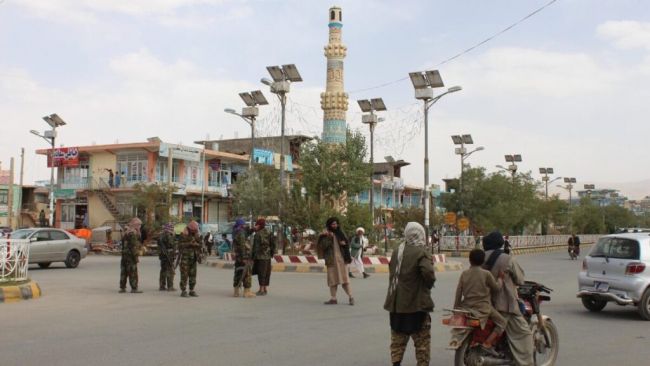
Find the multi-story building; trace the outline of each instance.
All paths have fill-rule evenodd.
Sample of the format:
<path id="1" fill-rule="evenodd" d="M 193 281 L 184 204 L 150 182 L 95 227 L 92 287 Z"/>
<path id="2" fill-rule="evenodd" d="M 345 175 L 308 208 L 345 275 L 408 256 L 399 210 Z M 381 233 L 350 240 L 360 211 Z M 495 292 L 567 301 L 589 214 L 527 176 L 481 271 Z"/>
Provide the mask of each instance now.
<path id="1" fill-rule="evenodd" d="M 398 208 L 423 207 L 423 191 L 422 187 L 409 185 L 405 184 L 401 174 L 401 168 L 410 165 L 410 163 L 400 160 L 393 163 L 374 163 L 373 168 L 373 207 L 378 208 L 393 209 Z M 369 196 L 370 190 L 361 193 L 354 198 L 358 203 L 365 204 L 369 204 Z"/>
<path id="2" fill-rule="evenodd" d="M 642 199 L 638 200 L 630 200 L 626 201 L 624 207 L 628 209 L 633 212 L 637 216 L 645 216 L 650 215 L 650 196 L 647 196 Z"/>
<path id="3" fill-rule="evenodd" d="M 10 173 L 8 170 L 0 171 L 0 226 L 6 226 L 15 227 L 19 214 L 21 202 L 20 200 L 21 196 L 20 188 L 17 184 L 13 186 L 13 199 L 9 200 L 10 191 L 10 187 L 9 183 L 10 179 Z M 9 223 L 9 218 L 10 208 L 13 213 L 13 222 Z M 8 206 L 11 202 L 11 208 Z"/>
<path id="4" fill-rule="evenodd" d="M 55 226 L 67 229 L 85 226 L 94 227 L 112 224 L 136 213 L 132 203 L 135 184 L 158 184 L 171 183 L 176 189 L 173 195 L 172 215 L 179 217 L 195 217 L 204 223 L 225 224 L 230 218 L 230 197 L 229 188 L 239 174 L 247 169 L 248 156 L 201 148 L 166 143 L 157 138 L 151 138 L 144 142 L 59 148 L 54 150 L 54 159 L 49 159 L 50 149 L 37 150 L 37 154 L 48 156 L 48 166 L 54 165 L 56 170 L 55 201 Z M 112 171 L 113 179 L 109 179 Z"/>
<path id="5" fill-rule="evenodd" d="M 592 202 L 596 205 L 601 206 L 607 206 L 614 205 L 623 207 L 627 201 L 627 197 L 620 195 L 620 190 L 610 189 L 594 189 L 592 190 L 578 190 L 577 192 L 579 201 L 583 198 L 590 198 Z"/>

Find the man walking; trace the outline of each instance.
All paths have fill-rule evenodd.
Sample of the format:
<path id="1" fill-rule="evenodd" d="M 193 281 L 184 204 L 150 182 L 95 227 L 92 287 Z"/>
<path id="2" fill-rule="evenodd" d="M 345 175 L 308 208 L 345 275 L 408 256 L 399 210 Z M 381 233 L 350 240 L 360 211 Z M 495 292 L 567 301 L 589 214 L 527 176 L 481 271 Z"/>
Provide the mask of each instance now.
<path id="1" fill-rule="evenodd" d="M 182 292 L 180 297 L 186 297 L 190 296 L 194 297 L 198 297 L 198 295 L 195 291 L 197 271 L 197 264 L 200 260 L 201 250 L 201 237 L 199 233 L 199 226 L 197 222 L 192 219 L 187 225 L 184 231 L 182 232 L 179 246 L 181 258 L 180 271 L 181 275 L 180 286 Z M 189 295 L 186 289 L 189 280 Z"/>
<path id="2" fill-rule="evenodd" d="M 39 214 L 39 223 L 41 227 L 43 227 L 47 226 L 46 217 L 44 209 L 41 209 L 40 213 Z"/>
<path id="3" fill-rule="evenodd" d="M 108 183 L 110 188 L 113 188 L 114 186 L 114 173 L 112 169 L 104 169 L 107 170 L 109 174 Z"/>
<path id="4" fill-rule="evenodd" d="M 350 269 L 355 268 L 358 273 L 362 275 L 364 279 L 371 276 L 365 272 L 364 267 L 362 260 L 363 252 L 368 244 L 368 239 L 364 236 L 365 230 L 361 227 L 357 228 L 355 237 L 352 239 L 350 249 L 351 247 L 351 251 L 352 263 L 348 265 L 349 269 L 349 277 L 354 278 L 354 277 Z"/>
<path id="5" fill-rule="evenodd" d="M 163 230 L 158 240 L 158 244 L 160 264 L 159 289 L 161 291 L 174 291 L 177 290 L 173 287 L 175 272 L 174 266 L 176 254 L 176 244 L 175 242 L 173 225 L 171 223 L 163 224 Z"/>
<path id="6" fill-rule="evenodd" d="M 121 262 L 120 285 L 119 293 L 125 293 L 127 278 L 131 287 L 131 293 L 143 293 L 138 288 L 138 273 L 137 264 L 139 261 L 139 253 L 141 245 L 140 240 L 140 228 L 142 223 L 140 219 L 134 216 L 126 227 L 126 232 L 122 240 L 122 253 Z"/>
<path id="7" fill-rule="evenodd" d="M 243 219 L 239 218 L 233 227 L 233 251 L 235 255 L 234 276 L 233 282 L 234 292 L 234 297 L 240 297 L 240 288 L 243 284 L 245 298 L 251 298 L 255 297 L 251 290 L 252 282 L 251 278 L 252 256 L 252 249 L 247 237 L 245 222 Z"/>

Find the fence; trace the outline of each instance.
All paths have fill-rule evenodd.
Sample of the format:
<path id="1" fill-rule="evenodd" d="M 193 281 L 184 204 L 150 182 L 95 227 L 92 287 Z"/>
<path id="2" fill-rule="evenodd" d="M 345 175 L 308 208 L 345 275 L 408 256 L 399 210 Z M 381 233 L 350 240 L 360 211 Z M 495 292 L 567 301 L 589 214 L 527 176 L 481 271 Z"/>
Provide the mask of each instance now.
<path id="1" fill-rule="evenodd" d="M 559 245 L 567 245 L 570 235 L 536 235 L 534 236 L 510 236 L 508 240 L 513 248 L 522 248 L 539 247 Z M 477 236 L 458 236 L 458 248 L 462 250 L 467 250 L 475 248 Z M 457 236 L 443 236 L 440 241 L 441 250 L 455 250 L 457 247 Z M 601 235 L 579 235 L 582 244 L 586 244 L 595 243 Z"/>
<path id="2" fill-rule="evenodd" d="M 27 280 L 28 278 L 29 254 L 30 244 L 28 240 L 15 239 L 0 239 L 0 283 L 12 281 L 20 281 Z"/>

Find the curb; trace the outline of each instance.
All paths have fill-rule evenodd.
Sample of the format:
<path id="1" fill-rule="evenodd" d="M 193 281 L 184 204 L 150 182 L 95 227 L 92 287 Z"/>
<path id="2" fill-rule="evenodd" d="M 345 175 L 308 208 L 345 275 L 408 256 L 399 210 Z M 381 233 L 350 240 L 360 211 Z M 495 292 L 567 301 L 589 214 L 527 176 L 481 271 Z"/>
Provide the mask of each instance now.
<path id="1" fill-rule="evenodd" d="M 325 266 L 320 264 L 295 264 L 273 263 L 272 266 L 272 272 L 283 272 L 306 273 L 324 273 L 327 271 Z M 449 261 L 444 263 L 434 263 L 434 268 L 435 272 L 462 271 L 464 266 L 459 262 Z M 234 262 L 219 260 L 210 261 L 209 259 L 204 265 L 209 267 L 225 269 L 234 269 Z M 388 265 L 365 265 L 364 268 L 367 273 L 388 273 Z"/>
<path id="2" fill-rule="evenodd" d="M 42 293 L 40 287 L 37 282 L 30 280 L 25 283 L 20 285 L 0 286 L 0 303 L 7 303 L 18 302 L 24 300 L 33 299 L 41 297 Z"/>
<path id="3" fill-rule="evenodd" d="M 518 248 L 513 248 L 513 254 L 517 255 L 524 254 L 534 254 L 550 252 L 562 250 L 567 250 L 567 244 L 560 244 L 558 245 L 546 246 L 540 247 Z M 454 256 L 456 252 L 452 250 L 443 250 L 442 252 L 453 258 L 464 257 L 464 258 L 468 257 L 470 250 L 462 250 L 461 248 L 460 255 Z M 592 243 L 581 244 L 581 252 L 586 248 L 594 244 Z"/>

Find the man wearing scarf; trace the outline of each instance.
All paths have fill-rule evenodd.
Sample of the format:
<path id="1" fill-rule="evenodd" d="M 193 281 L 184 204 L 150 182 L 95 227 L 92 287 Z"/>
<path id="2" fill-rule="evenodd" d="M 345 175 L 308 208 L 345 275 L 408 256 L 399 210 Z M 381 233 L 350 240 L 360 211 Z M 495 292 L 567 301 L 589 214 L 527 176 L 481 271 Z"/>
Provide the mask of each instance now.
<path id="1" fill-rule="evenodd" d="M 131 293 L 143 293 L 138 288 L 138 273 L 137 266 L 140 248 L 141 247 L 140 238 L 140 230 L 142 223 L 140 219 L 134 216 L 126 227 L 126 231 L 124 236 L 122 239 L 122 249 L 120 281 L 120 293 L 126 293 L 126 283 L 128 278 L 131 289 Z"/>
<path id="2" fill-rule="evenodd" d="M 198 295 L 194 289 L 196 285 L 197 267 L 201 253 L 201 247 L 202 241 L 199 232 L 199 226 L 197 222 L 192 219 L 187 225 L 183 232 L 181 234 L 179 246 L 181 258 L 180 271 L 181 277 L 180 284 L 181 292 L 181 297 L 198 297 Z M 189 279 L 189 294 L 187 293 L 186 288 Z"/>
<path id="3" fill-rule="evenodd" d="M 338 303 L 336 297 L 338 285 L 341 285 L 349 298 L 349 305 L 354 305 L 354 299 L 352 296 L 347 268 L 347 264 L 351 263 L 351 256 L 348 241 L 340 227 L 339 221 L 337 217 L 332 217 L 327 220 L 325 229 L 318 238 L 317 247 L 319 258 L 324 258 L 327 269 L 327 283 L 330 290 L 330 299 L 323 304 L 333 305 Z"/>
<path id="4" fill-rule="evenodd" d="M 259 290 L 255 295 L 262 296 L 267 295 L 271 272 L 272 270 L 271 260 L 275 252 L 275 243 L 271 234 L 265 227 L 265 220 L 262 217 L 255 222 L 255 232 L 253 238 L 253 242 L 252 257 L 254 261 L 253 273 L 258 275 Z"/>
<path id="5" fill-rule="evenodd" d="M 163 230 L 158 240 L 158 245 L 160 264 L 161 265 L 159 280 L 159 291 L 173 291 L 177 290 L 173 286 L 175 271 L 174 265 L 175 261 L 176 247 L 173 224 L 171 223 L 163 224 Z"/>
<path id="6" fill-rule="evenodd" d="M 425 247 L 425 231 L 423 226 L 415 222 L 409 222 L 406 226 L 404 232 L 405 241 L 393 252 L 389 266 L 389 287 L 384 305 L 384 309 L 390 312 L 391 339 L 391 361 L 394 366 L 400 366 L 409 338 L 413 339 L 417 362 L 418 366 L 429 365 L 430 357 L 431 321 L 429 313 L 433 311 L 434 305 L 431 296 L 431 289 L 434 285 L 435 279 L 432 257 Z"/>
<path id="7" fill-rule="evenodd" d="M 534 349 L 533 336 L 528 324 L 520 311 L 517 299 L 517 285 L 524 284 L 524 272 L 516 261 L 509 255 L 503 252 L 504 239 L 501 233 L 495 231 L 483 237 L 483 245 L 487 258 L 483 268 L 490 271 L 496 278 L 501 272 L 505 273 L 503 286 L 500 290 L 493 293 L 492 298 L 494 307 L 507 320 L 506 332 L 512 353 L 517 365 L 522 366 L 534 366 L 533 355 Z"/>
<path id="8" fill-rule="evenodd" d="M 239 297 L 241 284 L 244 288 L 244 292 L 243 296 L 246 298 L 251 298 L 255 297 L 251 290 L 252 282 L 251 278 L 252 256 L 252 249 L 247 237 L 246 226 L 245 222 L 242 218 L 238 218 L 233 227 L 233 251 L 235 255 L 234 276 L 233 282 L 234 292 L 234 297 Z"/>

